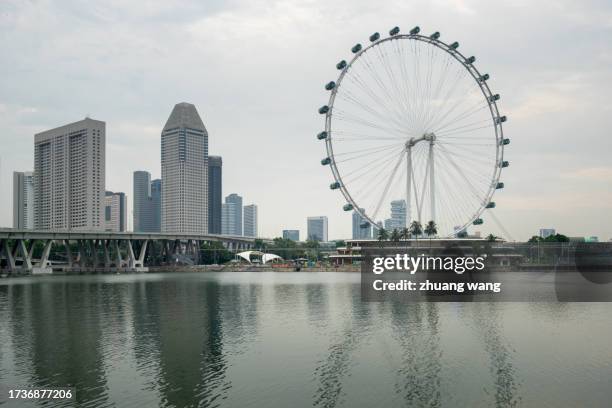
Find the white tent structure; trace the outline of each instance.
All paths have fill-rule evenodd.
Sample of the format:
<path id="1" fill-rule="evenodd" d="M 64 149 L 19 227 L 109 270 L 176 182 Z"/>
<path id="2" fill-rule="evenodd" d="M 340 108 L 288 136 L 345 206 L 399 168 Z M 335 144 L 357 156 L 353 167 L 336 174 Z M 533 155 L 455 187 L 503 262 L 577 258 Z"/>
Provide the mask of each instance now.
<path id="1" fill-rule="evenodd" d="M 279 256 L 275 254 L 274 254 L 267 253 L 262 256 L 262 263 L 265 264 L 271 261 L 278 260 L 283 260 L 282 257 Z"/>
<path id="2" fill-rule="evenodd" d="M 260 251 L 251 250 L 238 253 L 237 256 L 242 259 L 251 264 L 256 263 L 260 263 L 265 264 L 271 261 L 277 260 L 282 260 L 282 258 L 276 254 L 264 253 Z"/>

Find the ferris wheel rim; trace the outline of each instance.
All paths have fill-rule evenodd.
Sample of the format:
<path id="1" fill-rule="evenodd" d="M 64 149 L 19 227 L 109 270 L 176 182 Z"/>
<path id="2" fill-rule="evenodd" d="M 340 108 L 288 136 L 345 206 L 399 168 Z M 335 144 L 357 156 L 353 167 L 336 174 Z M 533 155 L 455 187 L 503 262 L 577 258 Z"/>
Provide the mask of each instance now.
<path id="1" fill-rule="evenodd" d="M 496 145 L 496 152 L 495 165 L 491 175 L 491 182 L 486 195 L 478 208 L 458 230 L 464 230 L 482 215 L 486 209 L 494 194 L 501 175 L 502 165 L 504 159 L 503 128 L 502 123 L 498 120 L 501 116 L 493 93 L 485 79 L 481 81 L 482 75 L 473 62 L 468 63 L 465 55 L 445 42 L 438 39 L 416 33 L 417 34 L 398 34 L 378 39 L 357 51 L 344 68 L 342 68 L 334 87 L 331 91 L 328 103 L 329 108 L 325 115 L 325 131 L 328 135 L 325 140 L 327 155 L 334 179 L 345 199 L 360 216 L 374 227 L 378 226 L 377 222 L 366 213 L 359 205 L 348 190 L 343 182 L 342 177 L 338 168 L 333 148 L 333 139 L 332 120 L 335 100 L 344 78 L 354 64 L 367 51 L 384 43 L 390 41 L 410 40 L 423 42 L 439 48 L 463 66 L 478 86 L 488 106 L 495 133 Z M 456 233 L 447 234 L 453 237 Z M 408 208 L 411 203 L 406 203 Z"/>

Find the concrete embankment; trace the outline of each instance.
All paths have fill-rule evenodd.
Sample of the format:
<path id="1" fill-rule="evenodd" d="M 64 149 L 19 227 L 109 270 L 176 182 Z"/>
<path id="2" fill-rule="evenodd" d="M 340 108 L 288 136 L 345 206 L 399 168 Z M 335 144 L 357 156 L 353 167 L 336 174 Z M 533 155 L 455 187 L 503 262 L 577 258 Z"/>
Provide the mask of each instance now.
<path id="1" fill-rule="evenodd" d="M 274 267 L 263 265 L 205 265 L 183 266 L 153 266 L 149 267 L 149 272 L 229 272 L 360 272 L 360 265 L 348 265 L 339 267 L 329 266 L 324 266 L 302 267 L 297 271 L 295 267 L 283 266 Z"/>

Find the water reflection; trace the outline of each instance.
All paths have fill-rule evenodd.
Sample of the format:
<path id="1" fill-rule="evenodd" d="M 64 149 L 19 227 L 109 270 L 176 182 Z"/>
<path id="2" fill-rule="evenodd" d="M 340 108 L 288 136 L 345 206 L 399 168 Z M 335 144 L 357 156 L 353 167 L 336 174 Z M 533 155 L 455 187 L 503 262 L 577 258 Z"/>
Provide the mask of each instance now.
<path id="1" fill-rule="evenodd" d="M 361 302 L 358 275 L 328 274 L 155 274 L 147 275 L 20 278 L 0 280 L 0 384 L 15 386 L 74 386 L 77 390 L 76 396 L 79 406 L 132 406 L 203 407 L 262 406 L 270 407 L 451 406 L 559 406 L 568 401 L 578 401 L 584 406 L 603 406 L 612 396 L 607 379 L 612 377 L 612 351 L 609 345 L 611 304 L 484 304 Z M 73 406 L 70 402 L 55 401 L 49 406 Z M 578 385 L 571 390 L 562 385 L 570 381 Z M 0 403 L 8 401 L 3 392 Z"/>
<path id="2" fill-rule="evenodd" d="M 438 303 L 394 303 L 391 310 L 393 333 L 395 338 L 399 345 L 401 360 L 396 375 L 396 393 L 404 400 L 405 406 L 418 406 L 437 407 L 441 406 L 440 391 L 440 377 L 442 352 L 439 345 L 438 326 L 439 322 Z"/>

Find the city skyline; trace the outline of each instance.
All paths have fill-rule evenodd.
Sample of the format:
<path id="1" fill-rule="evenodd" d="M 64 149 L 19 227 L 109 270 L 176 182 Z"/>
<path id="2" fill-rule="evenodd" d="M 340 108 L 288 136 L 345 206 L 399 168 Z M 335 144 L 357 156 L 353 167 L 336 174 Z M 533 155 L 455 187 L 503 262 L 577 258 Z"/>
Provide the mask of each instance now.
<path id="1" fill-rule="evenodd" d="M 98 5 L 87 12 L 60 5 L 52 7 L 13 3 L 3 6 L 2 44 L 13 63 L 2 68 L 0 111 L 3 127 L 0 143 L 2 154 L 0 187 L 11 192 L 12 171 L 32 171 L 33 134 L 90 115 L 107 122 L 106 189 L 126 192 L 131 202 L 129 176 L 137 169 L 149 169 L 154 177 L 159 178 L 159 136 L 166 113 L 175 101 L 187 100 L 197 105 L 211 135 L 211 150 L 224 157 L 224 190 L 239 191 L 260 206 L 262 221 L 260 236 L 278 236 L 289 225 L 305 231 L 307 214 L 326 214 L 330 219 L 330 239 L 350 237 L 351 214 L 342 211 L 343 199 L 329 190 L 330 173 L 317 163 L 324 153 L 314 137 L 323 125 L 315 109 L 327 101 L 322 85 L 336 77 L 335 62 L 350 55 L 350 47 L 375 31 L 383 32 L 396 24 L 404 31 L 417 24 L 426 32 L 440 31 L 444 39 L 456 39 L 465 50 L 477 56 L 481 68 L 491 73 L 491 82 L 502 97 L 500 102 L 509 120 L 504 129 L 512 139 L 511 168 L 504 175 L 506 190 L 496 196 L 496 216 L 514 239 L 527 239 L 545 225 L 569 236 L 598 236 L 605 241 L 612 236 L 611 208 L 612 173 L 607 152 L 612 150 L 605 117 L 612 108 L 608 100 L 612 48 L 605 40 L 612 30 L 606 20 L 612 13 L 610 5 L 594 2 L 587 7 L 561 1 L 534 11 L 522 3 L 505 4 L 492 11 L 486 3 L 440 2 L 433 5 L 419 2 L 383 9 L 372 8 L 365 3 L 296 5 L 278 3 L 264 10 L 242 2 L 206 10 L 192 2 L 189 13 L 177 12 L 165 19 L 174 30 L 156 30 L 156 19 L 166 15 L 163 3 L 155 3 L 144 11 L 124 6 Z M 0 226 L 12 226 L 12 196 L 0 198 Z M 74 48 L 67 21 L 76 22 L 90 45 Z M 188 67 L 180 72 L 168 62 L 176 59 L 188 61 L 192 67 L 206 66 L 209 76 Z M 45 41 L 55 53 L 38 50 L 21 53 L 31 41 Z M 253 167 L 265 182 L 249 185 L 244 180 L 244 172 Z M 504 236 L 494 221 L 486 217 L 481 231 Z M 250 60 L 251 70 L 238 69 L 240 59 L 257 49 L 261 51 Z M 495 29 L 513 22 L 513 31 Z M 118 30 L 106 30 L 108 20 L 114 22 Z M 279 15 L 286 16 L 283 25 L 276 24 Z M 230 33 L 223 29 L 230 21 L 234 28 Z M 89 61 L 105 61 L 100 67 Z"/>

